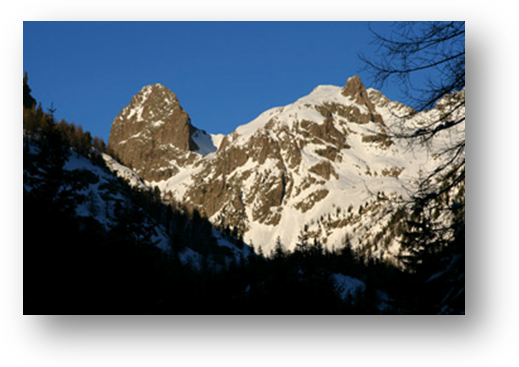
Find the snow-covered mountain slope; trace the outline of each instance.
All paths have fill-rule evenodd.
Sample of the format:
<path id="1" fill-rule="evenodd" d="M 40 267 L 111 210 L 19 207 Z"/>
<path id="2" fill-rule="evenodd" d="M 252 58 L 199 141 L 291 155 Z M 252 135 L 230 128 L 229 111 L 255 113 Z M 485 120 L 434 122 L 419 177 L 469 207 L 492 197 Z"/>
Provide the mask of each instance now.
<path id="1" fill-rule="evenodd" d="M 102 153 L 102 157 L 106 165 L 114 174 L 123 179 L 131 186 L 141 190 L 149 190 L 149 188 L 139 176 L 132 170 L 116 161 L 114 158 L 107 154 Z"/>
<path id="2" fill-rule="evenodd" d="M 357 76 L 348 79 L 345 87 L 329 86 L 318 86 L 308 95 L 287 106 L 272 108 L 223 138 L 218 144 L 206 134 L 194 133 L 195 141 L 201 142 L 197 153 L 174 171 L 160 177 L 144 176 L 149 185 L 160 188 L 163 197 L 167 202 L 197 210 L 209 218 L 216 226 L 235 228 L 244 236 L 245 241 L 261 247 L 267 254 L 275 245 L 278 237 L 285 246 L 292 250 L 299 241 L 318 238 L 328 247 L 340 247 L 347 236 L 352 245 L 381 257 L 392 258 L 398 255 L 400 248 L 390 227 L 396 211 L 398 199 L 407 197 L 409 187 L 422 171 L 431 171 L 439 164 L 436 152 L 449 145 L 453 134 L 464 134 L 464 126 L 437 134 L 428 147 L 416 146 L 411 150 L 405 141 L 389 139 L 387 132 L 389 128 L 402 122 L 400 117 L 412 109 L 397 102 L 391 101 L 374 89 L 366 89 Z M 416 129 L 441 115 L 443 102 L 439 102 L 436 109 L 418 114 L 404 124 Z M 371 244 L 376 236 L 385 245 L 374 248 Z M 148 126 L 156 123 L 149 119 Z"/>
<path id="3" fill-rule="evenodd" d="M 231 261 L 238 261 L 250 255 L 250 248 L 245 245 L 236 245 L 233 241 L 214 229 L 209 230 L 205 242 L 221 248 L 217 253 L 222 254 L 217 260 L 205 257 L 201 252 L 211 253 L 211 249 L 200 248 L 196 250 L 189 246 L 172 249 L 172 228 L 181 226 L 173 220 L 163 223 L 158 221 L 158 217 L 153 215 L 134 198 L 141 194 L 151 196 L 152 190 L 134 171 L 118 162 L 108 154 L 102 153 L 94 153 L 89 157 L 70 150 L 63 166 L 64 173 L 60 179 L 61 191 L 70 191 L 72 196 L 68 201 L 73 204 L 73 214 L 79 221 L 85 220 L 89 223 L 96 222 L 107 234 L 120 224 L 121 212 L 128 208 L 132 213 L 138 213 L 138 226 L 150 236 L 149 241 L 168 254 L 178 256 L 179 261 L 194 268 L 201 268 L 202 263 L 218 268 Z M 38 165 L 40 150 L 38 146 L 38 142 L 29 137 L 24 137 L 24 159 L 29 167 L 24 170 L 24 190 L 29 193 L 45 184 L 48 178 L 44 171 Z M 177 221 L 184 226 L 193 227 L 185 218 Z M 180 231 L 185 231 L 181 228 L 176 229 Z"/>

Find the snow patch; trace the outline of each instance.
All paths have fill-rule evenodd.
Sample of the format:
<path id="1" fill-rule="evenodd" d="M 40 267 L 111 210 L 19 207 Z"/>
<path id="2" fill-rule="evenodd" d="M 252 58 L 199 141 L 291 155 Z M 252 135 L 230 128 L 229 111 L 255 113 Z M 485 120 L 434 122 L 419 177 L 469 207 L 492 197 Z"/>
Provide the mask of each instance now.
<path id="1" fill-rule="evenodd" d="M 209 154 L 217 151 L 217 146 L 215 146 L 212 136 L 201 130 L 197 130 L 193 135 L 192 138 L 195 143 L 199 148 L 195 152 L 205 156 Z"/>
<path id="2" fill-rule="evenodd" d="M 366 287 L 365 283 L 358 279 L 345 275 L 338 273 L 332 275 L 332 278 L 335 284 L 336 288 L 340 295 L 341 299 L 346 300 L 349 298 L 354 297 L 357 293 L 365 291 Z"/>
<path id="3" fill-rule="evenodd" d="M 152 123 L 152 126 L 156 128 L 161 126 L 165 124 L 165 122 L 161 120 L 159 120 L 157 121 Z"/>
<path id="4" fill-rule="evenodd" d="M 212 140 L 213 145 L 218 149 L 222 141 L 225 137 L 227 135 L 221 134 L 209 134 Z"/>
<path id="5" fill-rule="evenodd" d="M 149 188 L 144 182 L 134 171 L 118 162 L 112 157 L 108 154 L 102 153 L 102 156 L 108 168 L 119 177 L 123 178 L 126 181 L 132 186 L 144 190 L 148 190 Z"/>

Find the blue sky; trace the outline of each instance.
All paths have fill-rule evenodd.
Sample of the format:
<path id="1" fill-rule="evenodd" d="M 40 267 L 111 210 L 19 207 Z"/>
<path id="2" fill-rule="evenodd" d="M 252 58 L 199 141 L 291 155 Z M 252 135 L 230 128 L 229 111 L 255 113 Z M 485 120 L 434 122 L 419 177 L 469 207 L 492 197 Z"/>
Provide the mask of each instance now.
<path id="1" fill-rule="evenodd" d="M 154 83 L 161 83 L 176 93 L 182 106 L 190 114 L 193 125 L 210 133 L 231 133 L 237 126 L 247 123 L 269 108 L 288 104 L 309 93 L 318 85 L 329 84 L 343 86 L 349 76 L 358 74 L 369 88 L 370 75 L 361 71 L 362 67 L 358 54 L 363 53 L 369 56 L 376 50 L 366 22 L 23 22 L 23 68 L 28 74 L 33 96 L 47 109 L 52 102 L 57 111 L 55 117 L 79 124 L 107 142 L 112 121 L 130 100 L 143 86 Z M 397 88 L 386 87 L 381 90 L 391 99 L 402 100 Z M 382 32 L 389 30 L 390 23 L 375 23 L 373 28 Z"/>

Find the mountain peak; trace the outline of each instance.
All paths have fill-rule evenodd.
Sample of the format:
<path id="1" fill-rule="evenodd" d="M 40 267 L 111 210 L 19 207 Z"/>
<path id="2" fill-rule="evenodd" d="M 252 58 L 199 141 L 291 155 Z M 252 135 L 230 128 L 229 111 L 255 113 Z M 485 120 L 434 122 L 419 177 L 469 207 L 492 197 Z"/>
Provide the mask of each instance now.
<path id="1" fill-rule="evenodd" d="M 134 103 L 134 98 L 137 104 L 145 103 L 155 105 L 179 105 L 179 103 L 177 95 L 169 89 L 160 83 L 156 83 L 144 86 L 139 92 L 132 100 L 132 103 Z"/>
<path id="2" fill-rule="evenodd" d="M 352 101 L 360 106 L 363 106 L 367 108 L 369 117 L 369 120 L 376 122 L 382 122 L 382 118 L 378 114 L 374 105 L 366 89 L 359 76 L 356 75 L 347 79 L 346 85 L 342 88 L 342 95 L 351 99 Z"/>
<path id="3" fill-rule="evenodd" d="M 366 101 L 369 101 L 368 96 L 366 89 L 359 76 L 356 75 L 347 79 L 346 85 L 343 88 L 342 93 L 344 96 L 349 97 L 355 102 L 359 104 L 366 104 Z"/>
<path id="4" fill-rule="evenodd" d="M 192 137 L 197 130 L 192 126 L 189 115 L 181 107 L 176 94 L 161 84 L 156 83 L 143 87 L 131 100 L 130 104 L 123 108 L 121 112 L 114 120 L 109 137 L 108 148 L 118 156 L 126 165 L 131 167 L 146 180 L 158 180 L 169 177 L 176 172 L 176 168 L 166 169 L 162 168 L 171 160 L 185 155 L 198 149 Z"/>
<path id="5" fill-rule="evenodd" d="M 150 92 L 157 91 L 164 91 L 170 94 L 174 94 L 171 90 L 162 84 L 158 83 L 153 83 L 155 84 L 151 84 L 144 86 L 141 90 L 141 92 L 152 91 Z"/>

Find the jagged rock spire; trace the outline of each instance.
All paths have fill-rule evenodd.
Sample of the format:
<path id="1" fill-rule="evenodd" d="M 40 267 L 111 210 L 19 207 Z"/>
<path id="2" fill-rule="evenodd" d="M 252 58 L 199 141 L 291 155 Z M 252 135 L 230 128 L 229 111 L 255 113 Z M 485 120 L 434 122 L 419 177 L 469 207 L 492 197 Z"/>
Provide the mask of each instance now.
<path id="1" fill-rule="evenodd" d="M 348 97 L 358 104 L 367 106 L 373 112 L 374 107 L 368 96 L 366 89 L 359 76 L 355 75 L 355 76 L 351 77 L 347 80 L 346 84 L 343 88 L 342 93 L 344 96 Z"/>
<path id="2" fill-rule="evenodd" d="M 139 93 L 133 97 L 129 105 L 123 108 L 120 114 L 114 119 L 111 129 L 108 145 L 108 149 L 112 152 L 126 165 L 132 168 L 146 180 L 157 180 L 171 176 L 173 171 L 163 170 L 164 166 L 168 166 L 170 160 L 179 158 L 179 153 L 186 155 L 198 148 L 192 138 L 196 130 L 191 124 L 189 115 L 181 107 L 177 97 L 173 92 L 159 83 L 143 87 Z"/>
<path id="3" fill-rule="evenodd" d="M 373 103 L 369 97 L 366 89 L 359 76 L 356 75 L 347 79 L 346 85 L 342 88 L 342 95 L 349 98 L 359 106 L 363 106 L 367 108 L 368 112 L 368 120 L 379 123 L 381 123 L 382 119 L 376 111 L 375 107 Z"/>

